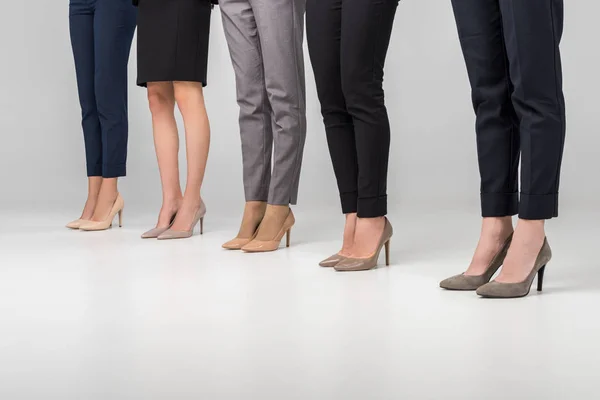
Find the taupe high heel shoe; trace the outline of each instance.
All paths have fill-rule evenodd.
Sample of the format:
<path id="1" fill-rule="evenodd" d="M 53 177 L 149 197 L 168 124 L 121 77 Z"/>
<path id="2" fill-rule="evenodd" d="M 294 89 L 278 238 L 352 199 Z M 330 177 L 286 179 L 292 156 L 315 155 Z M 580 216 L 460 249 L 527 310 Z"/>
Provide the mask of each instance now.
<path id="1" fill-rule="evenodd" d="M 453 276 L 440 282 L 440 287 L 448 290 L 463 291 L 472 291 L 489 282 L 492 277 L 502 265 L 505 259 L 512 240 L 513 234 L 511 233 L 497 254 L 492 259 L 488 265 L 484 273 L 480 275 L 468 275 L 462 274 Z"/>
<path id="2" fill-rule="evenodd" d="M 295 223 L 295 216 L 290 208 L 289 213 L 277 235 L 272 240 L 266 241 L 254 239 L 242 247 L 241 250 L 248 253 L 269 252 L 277 250 L 284 235 L 286 235 L 286 247 L 290 247 L 291 241 L 291 229 Z"/>
<path id="3" fill-rule="evenodd" d="M 385 246 L 386 266 L 390 266 L 390 240 L 393 235 L 393 228 L 388 219 L 385 217 L 385 225 L 376 251 L 370 256 L 366 258 L 346 258 L 334 266 L 334 270 L 342 272 L 357 271 L 369 270 L 374 268 L 377 266 L 378 260 L 381 251 Z"/>
<path id="4" fill-rule="evenodd" d="M 533 268 L 529 275 L 524 281 L 516 283 L 504 283 L 493 281 L 484 285 L 477 289 L 477 294 L 483 297 L 490 298 L 515 298 L 524 297 L 529 294 L 534 279 L 537 274 L 538 280 L 537 291 L 541 293 L 543 286 L 543 280 L 546 266 L 552 257 L 552 252 L 547 240 L 546 238 L 542 247 L 538 255 Z"/>
<path id="5" fill-rule="evenodd" d="M 176 212 L 172 217 L 168 226 L 167 227 L 159 228 L 154 228 L 142 234 L 141 237 L 143 239 L 152 239 L 156 238 L 169 229 L 170 229 L 174 222 L 177 214 Z"/>
<path id="6" fill-rule="evenodd" d="M 67 228 L 75 230 L 79 229 L 81 225 L 92 221 L 83 219 L 78 219 L 73 221 L 72 221 L 67 224 L 66 225 Z"/>
<path id="7" fill-rule="evenodd" d="M 202 200 L 200 207 L 196 212 L 190 230 L 186 231 L 175 231 L 170 228 L 165 231 L 156 238 L 159 240 L 163 240 L 180 239 L 189 238 L 193 236 L 193 232 L 196 225 L 200 222 L 200 234 L 203 235 L 203 222 L 206 212 L 206 206 Z"/>
<path id="8" fill-rule="evenodd" d="M 119 192 L 114 204 L 108 216 L 105 220 L 101 221 L 88 221 L 80 225 L 79 229 L 83 231 L 97 231 L 106 230 L 110 228 L 115 217 L 118 213 L 119 219 L 119 227 L 122 227 L 122 217 L 124 206 L 124 201 Z"/>
<path id="9" fill-rule="evenodd" d="M 334 267 L 341 262 L 347 258 L 347 257 L 343 256 L 339 254 L 335 254 L 331 256 L 320 262 L 319 265 L 326 268 Z"/>

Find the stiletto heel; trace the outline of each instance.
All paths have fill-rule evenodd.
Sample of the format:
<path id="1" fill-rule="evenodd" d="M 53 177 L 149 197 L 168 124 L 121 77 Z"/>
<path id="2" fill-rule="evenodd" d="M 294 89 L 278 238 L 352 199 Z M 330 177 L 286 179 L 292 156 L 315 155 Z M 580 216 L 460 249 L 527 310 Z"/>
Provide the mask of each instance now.
<path id="1" fill-rule="evenodd" d="M 537 291 L 540 292 L 542 291 L 543 287 L 543 282 L 545 270 L 546 265 L 542 266 L 538 272 L 538 282 Z"/>
<path id="2" fill-rule="evenodd" d="M 388 240 L 385 244 L 385 252 L 386 262 L 386 266 L 389 266 L 390 264 L 390 240 Z"/>
<path id="3" fill-rule="evenodd" d="M 122 221 L 123 209 L 122 209 L 118 212 L 119 220 L 119 227 L 122 227 Z"/>
<path id="4" fill-rule="evenodd" d="M 295 218 L 291 209 L 290 210 L 282 226 L 276 236 L 271 240 L 259 240 L 255 238 L 240 249 L 243 251 L 249 253 L 267 252 L 276 251 L 279 247 L 284 236 L 286 236 L 286 247 L 290 247 L 290 239 L 292 226 L 295 224 Z M 260 226 L 254 236 L 257 237 Z"/>
<path id="5" fill-rule="evenodd" d="M 203 232 L 203 223 L 204 217 L 201 217 L 200 220 L 200 233 L 202 236 Z"/>
<path id="6" fill-rule="evenodd" d="M 532 270 L 524 281 L 515 283 L 504 283 L 493 281 L 484 285 L 477 289 L 477 294 L 483 297 L 492 298 L 513 298 L 524 297 L 528 295 L 534 280 L 537 274 L 538 280 L 538 285 L 537 290 L 541 292 L 543 285 L 543 279 L 546 266 L 552 257 L 552 252 L 547 240 L 546 238 L 540 250 Z"/>
<path id="7" fill-rule="evenodd" d="M 393 229 L 388 219 L 385 217 L 385 225 L 376 250 L 371 256 L 364 258 L 345 258 L 333 267 L 337 271 L 360 271 L 369 270 L 377 267 L 378 260 L 382 250 L 385 246 L 386 256 L 386 265 L 389 265 L 389 246 L 390 240 L 393 234 Z"/>
<path id="8" fill-rule="evenodd" d="M 200 222 L 200 232 L 202 235 L 203 229 L 203 220 L 205 216 L 206 212 L 206 207 L 203 201 L 202 201 L 199 208 L 194 216 L 191 227 L 188 231 L 175 231 L 170 228 L 160 234 L 157 238 L 159 240 L 182 239 L 189 238 L 193 236 L 194 229 Z"/>
<path id="9" fill-rule="evenodd" d="M 119 215 L 119 226 L 123 225 L 122 224 L 122 211 L 124 207 L 124 201 L 120 194 L 118 194 L 112 208 L 109 213 L 108 217 L 102 221 L 88 221 L 82 224 L 79 229 L 83 231 L 97 231 L 106 230 L 110 228 L 114 219 L 117 214 Z"/>

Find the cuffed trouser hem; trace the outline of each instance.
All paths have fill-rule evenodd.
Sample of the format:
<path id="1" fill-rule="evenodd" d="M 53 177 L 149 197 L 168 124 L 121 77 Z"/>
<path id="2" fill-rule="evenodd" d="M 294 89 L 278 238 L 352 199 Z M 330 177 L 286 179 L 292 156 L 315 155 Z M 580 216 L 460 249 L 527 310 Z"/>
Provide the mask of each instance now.
<path id="1" fill-rule="evenodd" d="M 340 196 L 342 210 L 343 214 L 357 213 L 358 203 L 358 192 L 350 192 L 348 193 L 341 193 Z"/>
<path id="2" fill-rule="evenodd" d="M 521 193 L 520 197 L 519 218 L 529 220 L 544 220 L 554 218 L 558 216 L 558 193 L 543 195 L 534 195 Z"/>
<path id="3" fill-rule="evenodd" d="M 380 197 L 366 198 L 358 198 L 358 211 L 357 216 L 360 218 L 373 218 L 385 216 L 387 213 L 387 196 L 378 196 Z"/>
<path id="4" fill-rule="evenodd" d="M 481 193 L 481 197 L 482 217 L 499 217 L 512 216 L 517 214 L 519 209 L 519 203 L 518 194 L 516 193 Z"/>
<path id="5" fill-rule="evenodd" d="M 102 177 L 103 175 L 103 171 L 102 164 L 89 164 L 85 167 L 87 167 L 87 176 L 90 177 Z"/>
<path id="6" fill-rule="evenodd" d="M 104 164 L 102 170 L 102 177 L 105 178 L 115 178 L 122 177 L 126 176 L 126 164 Z"/>

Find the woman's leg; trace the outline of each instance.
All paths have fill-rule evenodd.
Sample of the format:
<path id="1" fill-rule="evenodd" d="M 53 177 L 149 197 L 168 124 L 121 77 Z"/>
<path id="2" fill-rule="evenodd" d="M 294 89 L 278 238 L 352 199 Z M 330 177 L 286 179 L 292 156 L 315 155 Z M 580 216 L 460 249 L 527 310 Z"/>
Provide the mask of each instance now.
<path id="1" fill-rule="evenodd" d="M 136 25 L 137 12 L 134 6 L 118 0 L 107 0 L 96 4 L 94 23 L 95 79 L 95 93 L 102 134 L 102 175 L 104 179 L 99 195 L 95 211 L 92 220 L 97 221 L 104 220 L 109 214 L 118 194 L 117 183 L 118 178 L 126 175 L 127 142 L 128 136 L 128 111 L 127 98 L 128 78 L 127 69 L 131 45 Z"/>
<path id="2" fill-rule="evenodd" d="M 472 97 L 476 118 L 477 145 L 481 180 L 481 206 L 483 219 L 479 241 L 466 275 L 478 276 L 487 271 L 491 261 L 503 247 L 507 239 L 513 231 L 511 216 L 518 212 L 518 169 L 520 144 L 518 121 L 511 99 L 512 87 L 508 71 L 508 63 L 504 38 L 502 34 L 502 18 L 498 0 L 452 0 L 453 7 L 461 44 L 472 89 Z"/>
<path id="3" fill-rule="evenodd" d="M 176 231 L 187 231 L 191 229 L 194 217 L 201 206 L 201 197 L 200 192 L 205 172 L 210 144 L 210 130 L 209 121 L 204 102 L 202 84 L 198 82 L 174 82 L 174 94 L 176 102 L 183 117 L 186 137 L 187 173 L 187 181 L 182 203 L 172 228 Z"/>
<path id="4" fill-rule="evenodd" d="M 387 210 L 387 175 L 390 140 L 390 126 L 384 100 L 383 83 L 383 71 L 398 0 L 385 0 L 378 2 L 367 0 L 355 0 L 342 5 L 341 56 L 341 67 L 342 87 L 348 111 L 352 118 L 354 124 L 358 165 L 357 206 L 357 219 L 352 256 L 356 258 L 368 257 L 376 251 L 384 229 Z"/>
<path id="5" fill-rule="evenodd" d="M 271 168 L 273 137 L 271 117 L 271 109 L 266 89 L 260 42 L 253 10 L 248 0 L 223 0 L 219 3 L 225 33 L 236 78 L 237 100 L 240 108 L 239 121 L 242 146 L 244 191 L 246 203 L 239 231 L 235 239 L 224 244 L 224 248 L 238 249 L 249 241 L 254 235 L 265 214 L 271 179 Z"/>
<path id="6" fill-rule="evenodd" d="M 162 206 L 158 217 L 157 228 L 164 228 L 169 226 L 173 217 L 177 212 L 181 204 L 183 196 L 181 190 L 178 159 L 179 145 L 179 140 L 177 126 L 174 114 L 175 100 L 173 82 L 151 82 L 147 84 L 149 105 L 152 116 L 154 142 L 161 180 L 162 190 Z"/>
<path id="7" fill-rule="evenodd" d="M 72 48 L 75 62 L 78 91 L 82 114 L 82 125 L 84 136 L 88 181 L 88 196 L 80 218 L 86 220 L 92 219 L 102 181 L 102 135 L 95 96 L 94 81 L 95 68 L 94 55 L 94 12 L 87 2 L 80 0 L 71 0 L 69 8 L 69 22 Z"/>
<path id="8" fill-rule="evenodd" d="M 347 112 L 346 103 L 342 89 L 340 52 L 341 48 L 342 0 L 308 0 L 306 16 L 308 46 L 327 136 L 328 145 L 340 195 L 342 211 L 346 216 L 342 248 L 339 253 L 344 256 L 350 256 L 352 252 L 356 222 L 358 187 L 358 165 L 354 126 L 351 115 Z"/>
<path id="9" fill-rule="evenodd" d="M 565 134 L 565 107 L 562 89 L 562 76 L 559 46 L 563 27 L 563 0 L 531 0 L 526 2 L 511 0 L 500 0 L 511 79 L 514 84 L 513 103 L 520 121 L 521 143 L 521 191 L 519 209 L 519 218 L 512 244 L 497 282 L 521 282 L 530 274 L 545 240 L 544 220 L 558 216 L 558 189 Z"/>

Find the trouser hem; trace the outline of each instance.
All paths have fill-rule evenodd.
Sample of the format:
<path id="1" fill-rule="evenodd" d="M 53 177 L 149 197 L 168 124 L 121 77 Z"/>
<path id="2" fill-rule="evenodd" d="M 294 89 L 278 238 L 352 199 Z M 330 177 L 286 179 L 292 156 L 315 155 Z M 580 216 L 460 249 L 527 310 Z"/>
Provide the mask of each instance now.
<path id="1" fill-rule="evenodd" d="M 558 193 L 542 195 L 534 195 L 521 193 L 520 197 L 519 214 L 519 218 L 529 220 L 544 220 L 558 217 Z"/>
<path id="2" fill-rule="evenodd" d="M 512 193 L 481 193 L 481 199 L 482 217 L 499 217 L 512 216 L 517 214 L 519 209 L 519 205 L 518 192 Z"/>
<path id="3" fill-rule="evenodd" d="M 387 196 L 377 196 L 379 197 L 365 198 L 358 198 L 358 209 L 357 216 L 360 218 L 375 218 L 385 216 L 387 213 Z"/>
<path id="4" fill-rule="evenodd" d="M 126 176 L 126 164 L 104 164 L 102 168 L 102 177 L 105 178 L 115 178 L 122 177 Z"/>
<path id="5" fill-rule="evenodd" d="M 358 209 L 358 192 L 349 192 L 347 193 L 341 193 L 340 196 L 341 205 L 342 209 L 342 213 L 345 214 L 357 213 Z"/>

